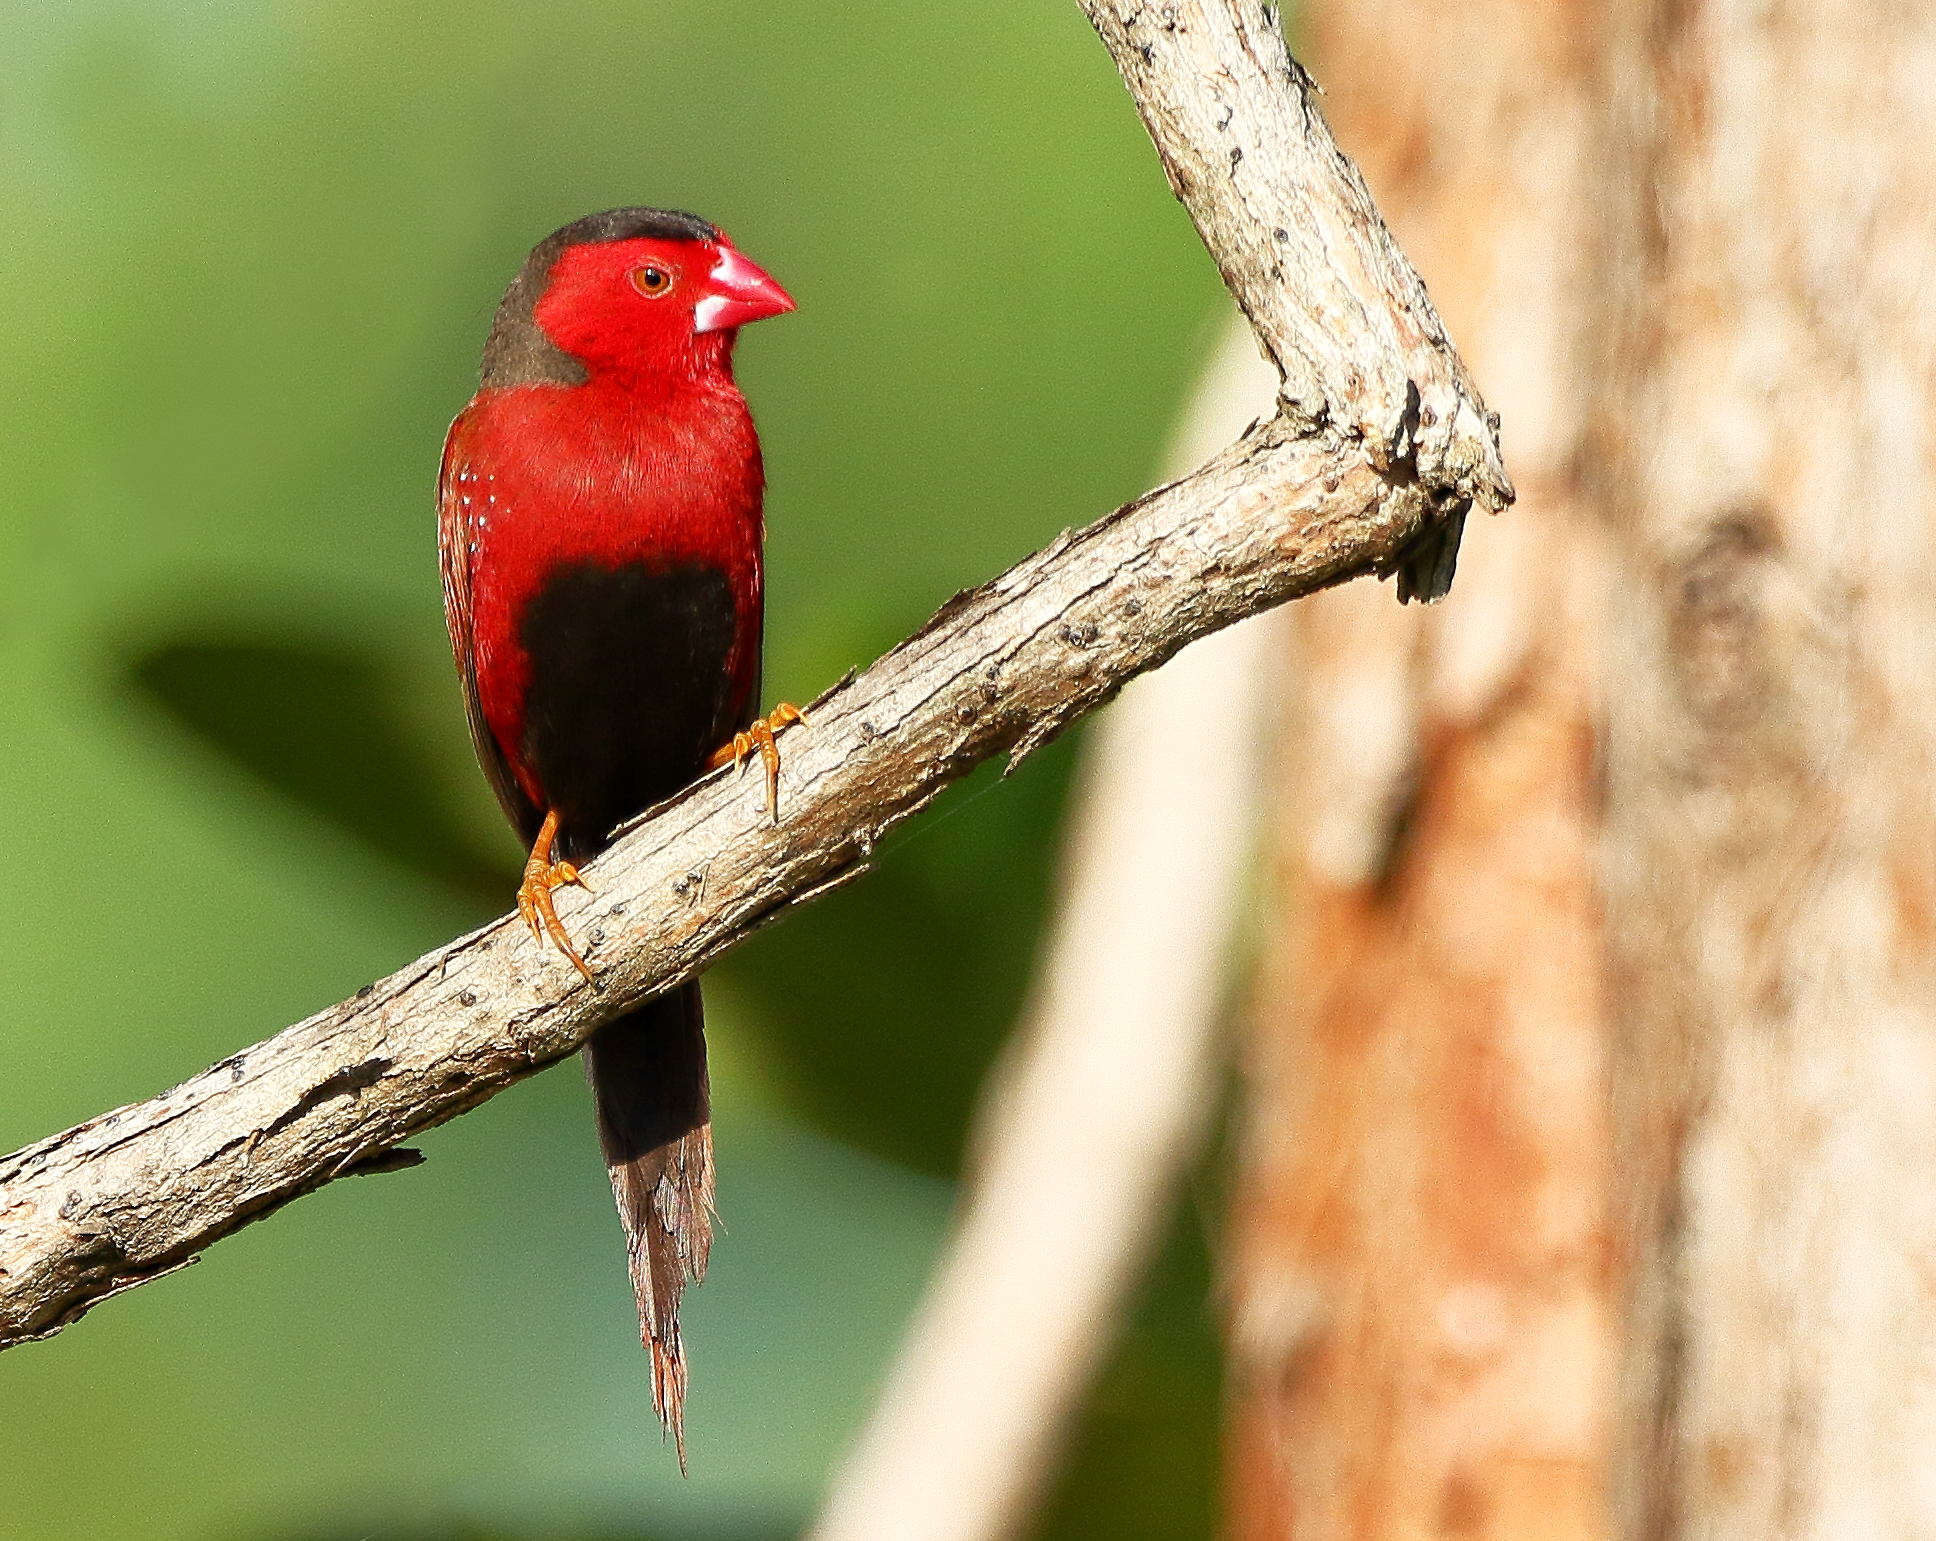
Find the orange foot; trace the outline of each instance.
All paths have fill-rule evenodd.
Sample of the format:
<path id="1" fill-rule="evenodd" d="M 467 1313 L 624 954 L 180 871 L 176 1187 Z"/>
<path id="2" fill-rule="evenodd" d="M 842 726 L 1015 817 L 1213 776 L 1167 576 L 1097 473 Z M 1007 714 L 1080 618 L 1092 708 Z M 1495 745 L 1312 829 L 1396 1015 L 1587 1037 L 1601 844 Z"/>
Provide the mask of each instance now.
<path id="1" fill-rule="evenodd" d="M 775 734 L 790 723 L 808 724 L 804 714 L 797 706 L 782 702 L 765 719 L 756 719 L 746 731 L 736 733 L 730 743 L 721 747 L 708 759 L 707 770 L 715 769 L 730 762 L 740 770 L 756 750 L 766 771 L 767 802 L 774 824 L 778 824 L 778 784 L 780 761 Z"/>
<path id="2" fill-rule="evenodd" d="M 592 970 L 575 948 L 554 907 L 552 892 L 563 886 L 578 886 L 591 893 L 591 888 L 571 862 L 550 859 L 559 824 L 557 811 L 548 812 L 528 858 L 517 897 L 519 911 L 537 941 L 542 942 L 546 935 L 588 982 L 595 982 Z"/>

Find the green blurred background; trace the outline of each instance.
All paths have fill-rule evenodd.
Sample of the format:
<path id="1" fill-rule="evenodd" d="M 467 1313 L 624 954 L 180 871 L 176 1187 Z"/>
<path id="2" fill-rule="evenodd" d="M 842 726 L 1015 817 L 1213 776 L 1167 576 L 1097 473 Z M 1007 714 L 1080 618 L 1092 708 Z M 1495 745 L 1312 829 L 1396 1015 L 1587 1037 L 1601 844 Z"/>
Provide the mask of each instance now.
<path id="1" fill-rule="evenodd" d="M 494 302 L 534 240 L 584 211 L 642 201 L 712 217 L 796 294 L 801 311 L 744 338 L 739 373 L 762 427 L 770 479 L 769 692 L 802 701 L 912 628 L 949 594 L 1141 490 L 1224 302 L 1102 50 L 1071 3 L 483 4 L 273 0 L 0 0 L 0 721 L 0 937 L 0 1150 L 158 1090 L 506 908 L 519 857 L 471 761 L 442 631 L 430 493 L 444 426 L 467 397 Z M 424 1139 L 425 1167 L 332 1186 L 50 1341 L 0 1355 L 0 1536 L 6 1539 L 476 1537 L 782 1538 L 800 1527 L 861 1417 L 944 1233 L 975 1089 L 1020 1001 L 1044 911 L 1071 748 L 1060 744 L 1003 784 L 983 774 L 892 842 L 876 874 L 764 935 L 710 977 L 723 1238 L 689 1311 L 691 1480 L 657 1438 L 612 1208 L 575 1067 L 543 1075 Z M 1193 1536 L 1212 1526 L 1218 1384 L 1204 1244 L 1195 1212 L 1178 1221 L 1041 1523 L 1051 1537 Z"/>

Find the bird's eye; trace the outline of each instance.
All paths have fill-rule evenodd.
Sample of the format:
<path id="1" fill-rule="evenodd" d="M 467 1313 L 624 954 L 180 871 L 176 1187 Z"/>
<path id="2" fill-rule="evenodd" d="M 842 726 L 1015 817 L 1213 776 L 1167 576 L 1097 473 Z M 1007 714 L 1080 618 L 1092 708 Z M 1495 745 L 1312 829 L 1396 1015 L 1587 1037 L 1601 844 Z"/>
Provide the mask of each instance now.
<path id="1" fill-rule="evenodd" d="M 632 271 L 631 280 L 634 286 L 640 293 L 648 298 L 662 297 L 674 286 L 676 272 L 667 265 L 659 263 L 649 263 Z"/>

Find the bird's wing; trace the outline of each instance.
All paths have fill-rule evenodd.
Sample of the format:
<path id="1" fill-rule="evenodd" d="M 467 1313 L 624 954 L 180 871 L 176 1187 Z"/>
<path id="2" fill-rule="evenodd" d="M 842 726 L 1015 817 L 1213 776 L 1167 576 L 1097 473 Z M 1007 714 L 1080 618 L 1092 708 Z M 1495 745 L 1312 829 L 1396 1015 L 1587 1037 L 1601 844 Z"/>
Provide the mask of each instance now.
<path id="1" fill-rule="evenodd" d="M 543 816 L 517 782 L 507 758 L 484 716 L 475 668 L 469 530 L 459 490 L 459 476 L 468 469 L 462 442 L 468 411 L 457 418 L 447 436 L 438 483 L 438 526 L 440 563 L 447 624 L 476 756 L 508 820 L 527 845 L 535 838 Z"/>

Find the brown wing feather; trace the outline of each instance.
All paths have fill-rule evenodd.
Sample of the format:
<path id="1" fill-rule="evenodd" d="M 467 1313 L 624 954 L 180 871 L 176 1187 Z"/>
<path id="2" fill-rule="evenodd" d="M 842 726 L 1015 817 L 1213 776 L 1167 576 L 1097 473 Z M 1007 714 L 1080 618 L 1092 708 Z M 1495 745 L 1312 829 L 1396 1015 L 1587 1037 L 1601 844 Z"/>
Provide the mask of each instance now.
<path id="1" fill-rule="evenodd" d="M 468 468 L 460 442 L 469 408 L 452 423 L 444 449 L 437 491 L 439 551 L 447 625 L 476 756 L 509 822 L 528 846 L 535 838 L 543 816 L 518 784 L 507 759 L 483 715 L 475 668 L 471 588 L 470 537 L 459 489 L 459 475 Z"/>

